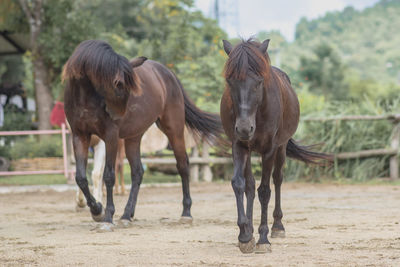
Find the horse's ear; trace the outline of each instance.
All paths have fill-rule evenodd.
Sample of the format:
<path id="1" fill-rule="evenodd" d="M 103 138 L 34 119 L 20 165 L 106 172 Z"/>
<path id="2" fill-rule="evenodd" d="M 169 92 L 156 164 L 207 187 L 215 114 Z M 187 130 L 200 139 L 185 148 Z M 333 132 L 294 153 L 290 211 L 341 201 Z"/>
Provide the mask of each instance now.
<path id="1" fill-rule="evenodd" d="M 130 63 L 130 64 L 132 67 L 133 68 L 137 67 L 143 64 L 147 59 L 148 58 L 141 56 L 143 57 L 138 57 L 131 60 Z"/>
<path id="2" fill-rule="evenodd" d="M 270 40 L 271 39 L 267 39 L 260 45 L 259 49 L 262 54 L 265 54 L 267 50 Z"/>
<path id="3" fill-rule="evenodd" d="M 230 52 L 231 54 L 232 49 L 232 45 L 229 41 L 225 40 L 223 40 L 223 46 L 225 51 L 228 56 L 229 56 Z"/>

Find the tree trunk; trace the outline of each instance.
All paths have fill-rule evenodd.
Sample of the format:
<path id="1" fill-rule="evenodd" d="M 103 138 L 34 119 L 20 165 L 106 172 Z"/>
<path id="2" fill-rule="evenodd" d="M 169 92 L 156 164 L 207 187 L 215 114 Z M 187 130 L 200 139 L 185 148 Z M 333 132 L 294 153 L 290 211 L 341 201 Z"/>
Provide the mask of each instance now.
<path id="1" fill-rule="evenodd" d="M 38 126 L 39 130 L 51 129 L 50 118 L 51 111 L 53 103 L 53 98 L 51 94 L 50 89 L 48 85 L 48 81 L 47 70 L 44 63 L 42 57 L 39 55 L 35 55 L 32 60 L 34 69 L 35 93 L 36 108 L 38 116 L 39 125 Z"/>
<path id="2" fill-rule="evenodd" d="M 39 125 L 39 130 L 51 129 L 50 118 L 51 109 L 53 104 L 53 99 L 49 85 L 48 73 L 42 55 L 43 51 L 41 50 L 39 41 L 38 40 L 42 29 L 43 17 L 43 0 L 34 0 L 29 3 L 27 0 L 18 0 L 28 20 L 30 28 L 30 37 L 32 56 L 33 69 L 34 79 L 35 95 L 36 107 L 38 115 Z"/>

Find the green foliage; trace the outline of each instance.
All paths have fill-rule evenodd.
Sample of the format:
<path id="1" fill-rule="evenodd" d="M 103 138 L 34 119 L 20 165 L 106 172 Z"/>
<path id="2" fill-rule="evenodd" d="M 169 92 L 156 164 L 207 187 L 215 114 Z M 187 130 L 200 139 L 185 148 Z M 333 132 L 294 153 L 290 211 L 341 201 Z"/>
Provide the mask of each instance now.
<path id="1" fill-rule="evenodd" d="M 318 44 L 327 44 L 338 52 L 344 63 L 349 68 L 355 70 L 360 79 L 365 80 L 370 79 L 385 83 L 391 83 L 398 82 L 398 77 L 400 69 L 400 53 L 398 48 L 400 44 L 400 35 L 395 34 L 400 27 L 400 1 L 396 0 L 382 0 L 372 7 L 361 11 L 358 11 L 351 7 L 346 8 L 342 11 L 329 12 L 324 16 L 317 19 L 309 20 L 302 18 L 297 25 L 296 30 L 296 38 L 294 42 L 286 48 L 283 54 L 285 66 L 294 71 L 299 67 L 299 58 L 302 56 L 308 57 L 312 55 L 312 51 Z"/>
<path id="2" fill-rule="evenodd" d="M 344 68 L 339 57 L 328 44 L 319 44 L 313 51 L 315 55 L 315 58 L 301 57 L 300 62 L 301 66 L 300 70 L 300 74 L 304 79 L 304 83 L 308 83 L 310 86 L 310 90 L 323 95 L 327 98 L 338 99 L 346 99 L 348 91 L 345 83 L 344 82 Z"/>
<path id="3" fill-rule="evenodd" d="M 8 105 L 4 107 L 4 123 L 2 127 L 0 127 L 0 131 L 30 130 L 32 125 L 31 116 L 33 114 L 25 113 L 21 112 L 15 105 Z"/>
<path id="4" fill-rule="evenodd" d="M 14 143 L 9 152 L 11 159 L 15 160 L 16 159 L 24 158 L 47 157 L 62 157 L 62 142 L 60 136 L 50 136 L 47 138 L 42 140 L 36 137 L 31 136 L 26 138 L 20 138 L 16 141 Z"/>
<path id="5" fill-rule="evenodd" d="M 224 87 L 224 80 L 222 76 L 222 72 L 221 67 L 224 63 L 226 59 L 222 50 L 215 48 L 211 48 L 211 51 L 205 56 L 197 58 L 197 60 L 187 60 L 180 63 L 176 66 L 178 75 L 183 85 L 190 95 L 192 99 L 194 99 L 197 105 L 207 111 L 212 112 L 219 113 L 219 103 Z"/>
<path id="6" fill-rule="evenodd" d="M 189 9 L 193 6 L 193 1 L 173 0 L 146 0 L 144 6 L 137 18 L 139 25 L 142 29 L 145 37 L 139 41 L 139 54 L 144 55 L 161 62 L 174 70 L 177 63 L 187 60 L 194 60 L 209 53 L 210 48 L 215 47 L 216 43 L 225 37 L 225 33 L 219 28 L 215 22 L 206 18 L 198 11 L 193 12 Z"/>
<path id="7" fill-rule="evenodd" d="M 87 39 L 93 39 L 97 37 L 103 28 L 101 23 L 98 22 L 99 18 L 92 17 L 90 12 L 82 7 L 85 3 L 82 1 L 58 0 L 60 1 L 46 1 L 44 7 L 44 22 L 39 40 L 41 48 L 49 74 L 51 82 L 53 94 L 56 98 L 62 98 L 62 86 L 60 80 L 60 74 L 63 66 L 77 45 L 81 42 Z"/>
<path id="8" fill-rule="evenodd" d="M 0 57 L 0 84 L 3 83 L 15 83 L 19 82 L 23 79 L 24 75 L 24 66 L 22 61 L 22 57 L 20 56 L 12 55 L 14 56 L 4 56 Z"/>
<path id="9" fill-rule="evenodd" d="M 0 178 L 0 185 L 45 185 L 62 184 L 66 184 L 67 181 L 64 175 L 60 175 L 54 174 L 52 175 L 34 175 L 12 176 L 6 177 L 2 176 Z"/>
<path id="10" fill-rule="evenodd" d="M 322 144 L 313 149 L 336 154 L 342 152 L 352 152 L 364 150 L 385 148 L 389 147 L 391 134 L 393 127 L 391 121 L 339 121 L 317 122 L 302 122 L 294 138 L 300 140 L 305 144 Z M 356 180 L 363 181 L 378 177 L 388 177 L 388 157 L 380 157 L 367 158 L 336 161 L 333 167 L 322 167 L 308 166 L 290 160 L 287 165 L 287 177 L 293 178 L 306 177 L 313 180 L 319 180 L 325 177 L 335 177 L 336 179 L 349 178 Z M 347 115 L 376 115 L 400 113 L 400 98 L 395 99 L 397 100 L 381 102 L 374 102 L 367 99 L 356 104 L 349 102 L 333 102 L 325 104 L 325 108 L 316 112 L 307 114 L 310 117 L 323 117 Z"/>
<path id="11" fill-rule="evenodd" d="M 18 1 L 12 0 L 2 0 L 0 7 L 0 29 L 1 31 L 6 30 L 8 31 L 27 32 L 29 31 L 26 18 L 21 9 L 18 3 Z"/>

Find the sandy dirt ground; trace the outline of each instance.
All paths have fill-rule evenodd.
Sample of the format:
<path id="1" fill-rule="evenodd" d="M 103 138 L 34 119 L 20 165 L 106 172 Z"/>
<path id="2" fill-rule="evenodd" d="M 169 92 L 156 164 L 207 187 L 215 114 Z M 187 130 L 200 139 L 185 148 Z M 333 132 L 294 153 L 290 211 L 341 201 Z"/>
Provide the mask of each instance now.
<path id="1" fill-rule="evenodd" d="M 264 254 L 242 254 L 237 247 L 236 205 L 234 195 L 229 183 L 223 184 L 194 184 L 191 188 L 193 201 L 192 212 L 194 219 L 192 225 L 183 225 L 178 223 L 181 210 L 181 190 L 179 186 L 169 187 L 148 187 L 141 189 L 135 220 L 132 227 L 124 229 L 116 228 L 113 232 L 99 233 L 95 230 L 97 224 L 92 221 L 88 210 L 77 213 L 73 204 L 74 191 L 60 193 L 52 191 L 32 193 L 0 194 L 0 266 L 204 266 L 400 266 L 400 186 L 360 186 L 293 184 L 289 183 L 283 186 L 283 222 L 286 228 L 286 239 L 270 239 L 272 246 L 272 253 Z M 128 196 L 116 196 L 116 208 L 115 221 L 122 213 Z M 255 229 L 259 228 L 260 206 L 256 197 L 255 206 Z M 271 225 L 274 195 L 272 195 L 269 212 L 269 225 Z M 255 233 L 256 241 L 259 234 Z"/>

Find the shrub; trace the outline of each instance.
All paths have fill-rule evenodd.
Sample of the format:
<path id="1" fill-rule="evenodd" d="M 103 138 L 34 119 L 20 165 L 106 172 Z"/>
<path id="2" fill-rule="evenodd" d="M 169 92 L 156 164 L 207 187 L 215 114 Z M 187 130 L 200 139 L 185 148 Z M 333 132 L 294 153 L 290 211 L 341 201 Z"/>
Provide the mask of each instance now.
<path id="1" fill-rule="evenodd" d="M 338 121 L 316 122 L 301 122 L 298 130 L 295 136 L 295 140 L 300 140 L 304 145 L 315 144 L 321 144 L 320 148 L 315 148 L 315 150 L 332 153 L 351 152 L 373 149 L 386 148 L 390 145 L 390 139 L 393 128 L 393 124 L 387 120 L 380 120 L 378 121 Z M 350 178 L 354 180 L 363 181 L 373 178 L 389 176 L 388 160 L 389 156 L 377 156 L 367 158 L 343 160 L 336 161 L 334 165 L 330 167 L 325 167 L 307 166 L 302 163 L 298 163 L 292 160 L 288 161 L 286 175 L 289 179 L 304 178 L 315 181 L 325 177 L 341 179 L 342 178 Z M 389 102 L 380 102 L 374 103 L 368 100 L 362 102 L 356 103 L 345 102 L 326 104 L 325 109 L 313 114 L 308 114 L 309 117 L 325 117 L 347 115 L 378 115 L 399 113 L 399 106 L 400 99 Z"/>
<path id="2" fill-rule="evenodd" d="M 22 139 L 18 139 L 10 149 L 10 156 L 12 160 L 23 158 L 48 157 L 62 157 L 62 141 L 60 136 L 50 136 L 42 140 L 37 137 L 30 136 Z"/>

